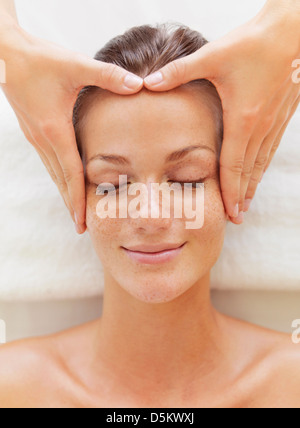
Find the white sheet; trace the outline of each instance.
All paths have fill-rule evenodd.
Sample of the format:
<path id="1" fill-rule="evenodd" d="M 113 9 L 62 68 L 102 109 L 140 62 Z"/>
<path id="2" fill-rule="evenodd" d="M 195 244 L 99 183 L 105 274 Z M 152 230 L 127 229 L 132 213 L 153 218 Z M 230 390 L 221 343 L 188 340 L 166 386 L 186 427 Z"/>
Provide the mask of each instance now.
<path id="1" fill-rule="evenodd" d="M 0 300 L 45 300 L 94 296 L 103 293 L 102 268 L 91 246 L 88 235 L 81 237 L 77 236 L 59 194 L 38 156 L 22 134 L 12 110 L 0 91 L 0 198 L 1 202 L 0 219 Z M 253 289 L 300 290 L 300 214 L 300 143 L 299 139 L 300 123 L 300 110 L 298 109 L 286 132 L 281 145 L 258 191 L 244 224 L 240 226 L 229 224 L 222 254 L 212 273 L 212 288 L 223 289 Z M 134 25 L 153 24 L 170 20 L 178 21 L 200 31 L 211 40 L 225 33 L 254 15 L 265 1 L 226 1 L 216 0 L 208 2 L 185 1 L 183 10 L 182 1 L 127 1 L 115 0 L 109 2 L 64 0 L 60 1 L 32 0 L 22 1 L 16 0 L 19 19 L 24 28 L 31 33 L 92 56 L 106 41 Z"/>

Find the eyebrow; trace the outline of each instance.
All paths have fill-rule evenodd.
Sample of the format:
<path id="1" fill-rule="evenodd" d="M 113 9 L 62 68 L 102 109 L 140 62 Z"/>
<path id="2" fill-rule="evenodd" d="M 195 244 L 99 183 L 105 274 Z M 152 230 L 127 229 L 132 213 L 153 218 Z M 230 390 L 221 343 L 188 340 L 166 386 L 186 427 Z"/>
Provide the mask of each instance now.
<path id="1" fill-rule="evenodd" d="M 118 155 L 112 155 L 98 154 L 94 156 L 87 161 L 87 164 L 92 161 L 95 160 L 100 160 L 116 164 L 118 165 L 131 164 L 129 160 L 126 158 L 122 156 Z"/>
<path id="2" fill-rule="evenodd" d="M 192 145 L 181 149 L 180 149 L 168 155 L 165 161 L 168 163 L 180 160 L 186 156 L 191 152 L 195 151 L 196 150 L 208 150 L 216 154 L 216 152 L 210 147 L 206 145 Z"/>
<path id="3" fill-rule="evenodd" d="M 216 155 L 215 150 L 208 146 L 203 144 L 201 145 L 192 145 L 176 151 L 172 153 L 166 157 L 165 162 L 168 163 L 174 162 L 182 159 L 192 152 L 198 150 L 208 150 Z M 87 162 L 87 164 L 94 160 L 100 160 L 104 161 L 118 165 L 131 165 L 130 160 L 123 156 L 118 155 L 106 154 L 97 154 L 90 158 Z"/>

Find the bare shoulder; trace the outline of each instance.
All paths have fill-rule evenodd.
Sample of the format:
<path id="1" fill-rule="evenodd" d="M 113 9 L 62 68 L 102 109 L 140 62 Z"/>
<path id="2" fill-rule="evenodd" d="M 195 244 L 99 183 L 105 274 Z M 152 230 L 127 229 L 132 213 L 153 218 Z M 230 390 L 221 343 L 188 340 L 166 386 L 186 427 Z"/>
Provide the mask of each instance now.
<path id="1" fill-rule="evenodd" d="M 250 391 L 249 395 L 246 400 L 250 407 L 283 408 L 300 408 L 300 345 L 293 342 L 292 334 L 284 333 L 232 318 L 226 317 L 229 324 L 234 327 L 233 340 L 237 340 L 241 347 L 247 350 L 249 356 L 243 378 L 243 385 L 247 385 L 246 390 Z"/>
<path id="2" fill-rule="evenodd" d="M 278 406 L 288 408 L 300 408 L 300 344 L 293 343 L 291 334 L 280 334 L 281 338 L 281 342 L 276 342 L 271 348 L 267 360 L 271 369 L 269 376 L 269 387 L 270 395 L 274 397 L 274 401 L 277 397 Z"/>
<path id="3" fill-rule="evenodd" d="M 71 407 L 72 402 L 72 393 L 76 392 L 76 385 L 74 385 L 73 380 L 68 368 L 68 358 L 76 348 L 80 342 L 80 337 L 87 329 L 86 325 L 69 329 L 59 333 L 39 338 L 25 339 L 9 343 L 0 347 L 0 408 L 54 407 Z"/>
<path id="4" fill-rule="evenodd" d="M 0 347 L 0 408 L 21 407 L 28 405 L 33 397 L 40 390 L 48 370 L 53 370 L 55 366 L 55 358 L 51 349 L 51 341 L 43 339 L 27 339 L 9 343 Z"/>

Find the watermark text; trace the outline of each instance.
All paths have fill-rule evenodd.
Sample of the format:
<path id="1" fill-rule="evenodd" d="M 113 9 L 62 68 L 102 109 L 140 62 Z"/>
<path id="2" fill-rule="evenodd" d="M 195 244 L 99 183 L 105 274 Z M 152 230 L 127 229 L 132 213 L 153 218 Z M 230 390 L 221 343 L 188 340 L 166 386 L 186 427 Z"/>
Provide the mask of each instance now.
<path id="1" fill-rule="evenodd" d="M 300 342 L 300 319 L 297 319 L 292 322 L 292 328 L 295 329 L 292 334 L 292 342 L 295 344 L 299 344 Z"/>
<path id="2" fill-rule="evenodd" d="M 128 185 L 128 180 L 127 175 L 120 175 L 117 188 L 111 183 L 102 183 L 98 187 L 95 195 L 102 196 L 97 204 L 96 209 L 97 216 L 102 219 L 109 218 L 118 219 L 131 218 L 135 219 L 142 218 L 168 218 L 187 219 L 192 221 L 185 221 L 186 229 L 199 229 L 203 227 L 204 223 L 204 183 L 200 182 L 178 183 L 174 182 L 170 185 L 169 183 L 150 183 L 148 186 L 143 183 L 135 183 Z M 173 210 L 171 215 L 171 205 Z"/>
<path id="3" fill-rule="evenodd" d="M 295 59 L 292 64 L 292 67 L 297 69 L 292 73 L 292 79 L 293 83 L 298 84 L 300 83 L 300 59 Z"/>

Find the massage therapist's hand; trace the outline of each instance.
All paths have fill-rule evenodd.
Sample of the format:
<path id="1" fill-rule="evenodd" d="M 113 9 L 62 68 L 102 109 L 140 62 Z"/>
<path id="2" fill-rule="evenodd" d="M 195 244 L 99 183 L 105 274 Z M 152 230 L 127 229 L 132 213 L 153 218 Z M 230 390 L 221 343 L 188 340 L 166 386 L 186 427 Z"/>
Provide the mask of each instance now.
<path id="1" fill-rule="evenodd" d="M 238 211 L 247 211 L 263 174 L 267 169 L 279 145 L 285 130 L 299 103 L 300 87 L 300 61 L 295 61 L 300 55 L 300 0 L 290 1 L 274 0 L 268 2 L 257 16 L 219 40 L 209 43 L 193 54 L 169 64 L 160 70 L 164 81 L 151 85 L 146 77 L 144 85 L 152 91 L 166 91 L 193 80 L 204 78 L 211 81 L 215 86 L 222 100 L 224 123 L 224 137 L 220 160 L 220 183 L 225 208 L 233 223 L 241 224 L 243 214 L 236 218 Z"/>
<path id="2" fill-rule="evenodd" d="M 85 185 L 83 167 L 77 148 L 72 120 L 73 108 L 80 90 L 86 85 L 95 85 L 119 94 L 132 94 L 138 92 L 143 86 L 143 79 L 138 78 L 127 81 L 128 72 L 119 67 L 91 59 L 81 54 L 67 50 L 50 42 L 39 39 L 30 35 L 20 28 L 15 21 L 8 19 L 4 23 L 0 13 L 0 58 L 4 60 L 6 65 L 6 81 L 1 86 L 18 119 L 21 128 L 29 142 L 34 146 L 63 197 L 74 221 L 78 223 L 77 229 L 78 233 L 82 233 L 86 230 L 85 219 Z"/>

